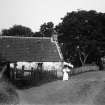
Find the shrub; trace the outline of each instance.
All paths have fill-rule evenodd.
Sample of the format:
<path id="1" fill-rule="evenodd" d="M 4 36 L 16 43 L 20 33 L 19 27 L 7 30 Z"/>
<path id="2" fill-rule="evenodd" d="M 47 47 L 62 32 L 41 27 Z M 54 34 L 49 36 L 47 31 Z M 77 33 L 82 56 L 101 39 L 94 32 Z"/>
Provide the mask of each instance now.
<path id="1" fill-rule="evenodd" d="M 17 93 L 15 89 L 10 83 L 9 81 L 8 83 L 8 81 L 4 79 L 0 79 L 0 105 L 8 104 L 12 104 L 15 105 L 19 103 L 19 98 Z"/>

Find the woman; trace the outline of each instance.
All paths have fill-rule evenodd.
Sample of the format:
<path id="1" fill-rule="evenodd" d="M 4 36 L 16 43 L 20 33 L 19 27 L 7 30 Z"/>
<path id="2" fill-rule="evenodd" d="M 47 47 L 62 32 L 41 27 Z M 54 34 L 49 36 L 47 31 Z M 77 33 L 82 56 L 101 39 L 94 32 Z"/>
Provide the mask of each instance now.
<path id="1" fill-rule="evenodd" d="M 71 71 L 67 65 L 64 65 L 63 72 L 63 81 L 65 81 L 69 79 L 69 74 L 67 74 Z"/>

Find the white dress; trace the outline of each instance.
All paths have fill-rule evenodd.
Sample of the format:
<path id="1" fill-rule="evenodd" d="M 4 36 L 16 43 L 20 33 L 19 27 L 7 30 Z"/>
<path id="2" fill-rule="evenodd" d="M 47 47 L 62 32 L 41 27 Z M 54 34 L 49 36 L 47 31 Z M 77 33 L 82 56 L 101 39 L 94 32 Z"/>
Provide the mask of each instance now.
<path id="1" fill-rule="evenodd" d="M 64 81 L 69 79 L 68 71 L 69 73 L 70 71 L 70 69 L 68 68 L 64 68 L 63 71 L 63 79 Z"/>

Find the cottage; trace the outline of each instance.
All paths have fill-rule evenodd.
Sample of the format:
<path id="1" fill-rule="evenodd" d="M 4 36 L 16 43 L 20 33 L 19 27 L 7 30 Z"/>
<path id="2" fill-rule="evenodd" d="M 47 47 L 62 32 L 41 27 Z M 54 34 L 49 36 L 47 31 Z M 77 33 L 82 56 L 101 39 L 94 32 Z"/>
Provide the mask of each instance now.
<path id="1" fill-rule="evenodd" d="M 5 61 L 10 62 L 11 65 L 13 66 L 14 63 L 29 63 L 32 65 L 32 63 L 41 64 L 43 64 L 42 67 L 43 70 L 49 69 L 47 70 L 56 69 L 58 71 L 58 75 L 61 75 L 62 69 L 62 65 L 63 57 L 58 44 L 57 41 L 56 37 L 53 36 L 52 38 L 44 37 L 24 37 L 8 36 L 0 36 L 0 59 L 5 62 Z M 27 64 L 25 65 L 29 66 Z"/>

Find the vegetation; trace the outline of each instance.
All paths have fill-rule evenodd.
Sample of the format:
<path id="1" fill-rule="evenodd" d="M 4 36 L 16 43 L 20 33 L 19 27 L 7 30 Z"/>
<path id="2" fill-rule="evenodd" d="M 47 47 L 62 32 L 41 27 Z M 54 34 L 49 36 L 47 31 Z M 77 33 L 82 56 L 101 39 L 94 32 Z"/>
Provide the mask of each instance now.
<path id="1" fill-rule="evenodd" d="M 105 50 L 103 46 L 103 42 L 105 41 L 105 14 L 103 13 L 99 13 L 93 10 L 89 11 L 79 10 L 81 11 L 74 11 L 66 14 L 66 17 L 65 15 L 63 19 L 62 17 L 62 22 L 57 25 L 56 28 L 57 33 L 58 31 L 59 43 L 63 43 L 61 46 L 64 56 L 65 59 L 72 59 L 72 61 L 74 64 L 81 65 L 85 65 L 83 64 L 88 63 L 97 62 L 95 63 L 100 64 L 100 59 L 103 55 L 104 54 L 100 52 L 102 51 L 105 52 Z"/>
<path id="2" fill-rule="evenodd" d="M 42 24 L 40 27 L 40 31 L 39 32 L 35 32 L 34 37 L 51 37 L 53 32 L 54 32 L 54 26 L 53 22 L 49 22 Z"/>
<path id="3" fill-rule="evenodd" d="M 2 35 L 5 36 L 19 36 L 30 37 L 34 34 L 33 33 L 30 28 L 20 25 L 15 25 L 9 29 L 3 29 L 2 31 Z"/>

